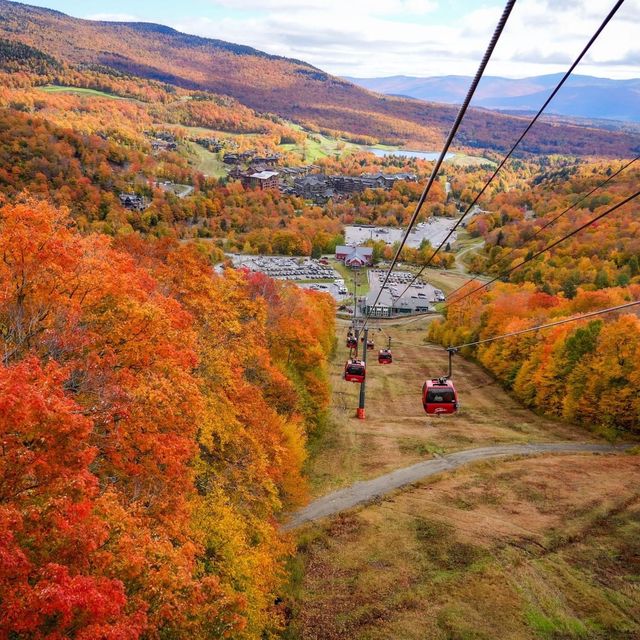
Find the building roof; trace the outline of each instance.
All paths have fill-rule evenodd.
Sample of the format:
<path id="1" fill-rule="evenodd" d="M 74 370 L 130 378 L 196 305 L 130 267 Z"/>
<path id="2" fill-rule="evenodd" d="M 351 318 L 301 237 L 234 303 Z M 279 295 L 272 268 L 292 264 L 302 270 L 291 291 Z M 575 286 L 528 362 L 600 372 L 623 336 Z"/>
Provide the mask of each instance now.
<path id="1" fill-rule="evenodd" d="M 302 185 L 319 184 L 323 184 L 328 182 L 327 176 L 323 174 L 311 174 L 296 180 L 296 184 Z"/>
<path id="2" fill-rule="evenodd" d="M 431 310 L 432 306 L 427 299 L 410 296 L 405 296 L 399 299 L 394 297 L 389 290 L 385 288 L 382 291 L 376 304 L 376 308 L 382 308 L 405 309 L 414 311 L 418 308 Z M 371 290 L 366 299 L 366 305 L 370 307 L 374 304 L 379 290 L 375 288 Z"/>
<path id="3" fill-rule="evenodd" d="M 373 248 L 360 246 L 356 247 L 342 245 L 336 246 L 336 253 L 342 254 L 346 254 L 350 257 L 354 257 L 357 255 L 367 258 L 372 256 L 373 252 Z"/>
<path id="4" fill-rule="evenodd" d="M 253 174 L 249 177 L 256 179 L 265 180 L 279 175 L 278 172 L 272 171 L 262 171 Z"/>

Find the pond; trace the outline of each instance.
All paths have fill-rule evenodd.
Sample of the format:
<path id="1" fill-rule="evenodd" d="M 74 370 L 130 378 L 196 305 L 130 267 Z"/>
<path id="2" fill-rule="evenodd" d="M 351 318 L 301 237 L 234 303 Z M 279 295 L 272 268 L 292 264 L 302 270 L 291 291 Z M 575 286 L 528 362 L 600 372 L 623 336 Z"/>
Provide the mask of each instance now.
<path id="1" fill-rule="evenodd" d="M 371 147 L 365 147 L 365 150 L 370 152 L 379 157 L 389 156 L 396 156 L 410 158 L 415 158 L 430 161 L 436 161 L 441 152 L 435 152 L 417 151 L 400 149 L 394 150 L 388 150 Z M 447 153 L 444 160 L 447 160 L 454 157 L 455 153 Z"/>

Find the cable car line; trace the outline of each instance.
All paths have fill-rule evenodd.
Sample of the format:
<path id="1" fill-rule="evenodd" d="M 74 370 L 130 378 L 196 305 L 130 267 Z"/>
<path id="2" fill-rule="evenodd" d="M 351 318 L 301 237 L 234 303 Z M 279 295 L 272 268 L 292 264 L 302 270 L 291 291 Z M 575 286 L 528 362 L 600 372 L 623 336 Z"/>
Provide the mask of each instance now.
<path id="1" fill-rule="evenodd" d="M 545 329 L 570 323 L 613 312 L 640 305 L 640 300 L 592 312 L 550 323 L 516 331 L 492 337 L 458 345 L 453 348 L 458 349 L 465 347 L 475 346 L 492 342 L 499 340 Z"/>
<path id="2" fill-rule="evenodd" d="M 472 202 L 446 236 L 402 293 L 401 298 L 430 264 L 435 257 L 446 244 L 449 239 L 488 188 L 507 161 L 556 95 L 568 79 L 604 29 L 624 2 L 624 0 L 618 0 L 586 45 L 548 97 L 525 129 Z"/>
<path id="3" fill-rule="evenodd" d="M 368 331 L 367 324 L 399 260 L 401 254 L 456 134 L 463 120 L 475 92 L 515 3 L 515 0 L 507 0 L 505 8 L 474 78 L 448 135 L 444 146 L 427 182 L 378 291 L 374 301 L 360 326 L 367 342 Z M 459 408 L 457 392 L 451 379 L 453 355 L 463 346 L 471 346 L 571 322 L 638 305 L 639 301 L 565 320 L 457 346 L 447 348 L 449 359 L 448 375 L 426 380 L 422 390 L 422 401 L 425 412 L 429 415 L 455 414 Z M 591 38 L 498 166 L 476 197 L 402 293 L 401 298 L 430 264 L 481 197 L 518 146 L 568 79 L 604 29 L 625 1 L 618 0 Z M 366 413 L 364 408 L 367 343 L 363 347 L 363 362 L 350 360 L 345 364 L 344 379 L 360 383 L 360 402 L 356 417 L 364 419 Z M 521 264 L 517 268 L 559 244 L 640 195 L 639 191 L 545 248 Z M 356 303 L 354 309 L 354 329 L 359 333 L 355 325 Z M 353 370 L 359 365 L 359 371 Z M 511 273 L 515 268 L 506 273 Z"/>
<path id="4" fill-rule="evenodd" d="M 530 242 L 538 236 L 543 231 L 554 224 L 558 220 L 577 206 L 596 191 L 602 188 L 627 168 L 640 159 L 640 155 L 634 158 L 623 166 L 601 183 L 559 214 L 546 223 L 539 229 L 526 242 Z M 471 282 L 475 281 L 476 277 L 461 285 L 449 294 L 450 298 Z M 504 261 L 517 249 L 514 247 L 505 255 L 500 257 L 500 261 Z"/>
<path id="5" fill-rule="evenodd" d="M 559 239 L 540 250 L 520 263 L 496 276 L 487 282 L 457 299 L 452 300 L 445 305 L 446 308 L 459 303 L 470 296 L 486 288 L 493 283 L 499 280 L 507 277 L 516 270 L 540 256 L 542 254 L 552 249 L 578 233 L 616 210 L 639 196 L 640 196 L 640 191 L 637 192 L 572 231 Z"/>
<path id="6" fill-rule="evenodd" d="M 387 283 L 403 249 L 410 233 L 417 220 L 418 216 L 436 178 L 442 164 L 465 115 L 470 103 L 498 41 L 503 31 L 509 16 L 517 0 L 507 0 L 505 7 L 476 73 L 449 133 L 439 157 L 434 166 L 428 181 L 422 193 L 392 261 L 388 269 L 382 284 L 371 308 L 375 308 L 383 290 Z M 362 328 L 365 328 L 371 314 L 367 313 Z M 620 4 L 624 0 L 619 0 Z"/>

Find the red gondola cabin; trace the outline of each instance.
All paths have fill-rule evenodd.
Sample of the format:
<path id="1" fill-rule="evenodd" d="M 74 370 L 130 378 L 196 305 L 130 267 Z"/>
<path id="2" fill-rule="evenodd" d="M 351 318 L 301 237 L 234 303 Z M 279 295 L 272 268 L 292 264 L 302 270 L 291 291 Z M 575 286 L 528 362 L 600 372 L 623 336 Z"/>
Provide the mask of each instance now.
<path id="1" fill-rule="evenodd" d="M 357 339 L 353 336 L 348 336 L 346 340 L 346 344 L 347 348 L 354 349 L 357 347 L 358 343 L 357 344 Z"/>
<path id="2" fill-rule="evenodd" d="M 373 341 L 372 340 L 368 340 L 367 343 L 367 349 L 370 350 L 374 350 L 375 345 Z"/>
<path id="3" fill-rule="evenodd" d="M 456 390 L 452 382 L 445 378 L 426 380 L 423 386 L 422 393 L 423 406 L 426 414 L 430 415 L 451 414 L 456 413 L 458 406 L 458 399 Z"/>
<path id="4" fill-rule="evenodd" d="M 345 366 L 344 373 L 344 380 L 352 382 L 360 383 L 364 382 L 366 374 L 366 366 L 364 362 L 359 360 L 348 360 Z"/>
<path id="5" fill-rule="evenodd" d="M 393 360 L 391 350 L 387 349 L 383 349 L 379 351 L 378 358 L 378 362 L 381 364 L 391 364 Z"/>

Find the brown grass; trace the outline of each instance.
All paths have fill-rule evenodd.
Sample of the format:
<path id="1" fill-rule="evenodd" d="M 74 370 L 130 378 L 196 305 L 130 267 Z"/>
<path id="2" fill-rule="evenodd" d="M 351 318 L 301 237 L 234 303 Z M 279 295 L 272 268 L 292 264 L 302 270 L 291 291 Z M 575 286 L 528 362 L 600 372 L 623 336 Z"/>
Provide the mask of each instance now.
<path id="1" fill-rule="evenodd" d="M 636 455 L 605 456 L 575 455 L 489 461 L 432 479 L 369 506 L 299 532 L 300 553 L 296 561 L 297 577 L 288 600 L 292 621 L 285 635 L 288 640 L 481 640 L 566 639 L 629 640 L 640 638 L 640 457 Z M 341 381 L 346 325 L 338 329 L 339 346 L 333 369 L 334 396 L 333 425 L 317 445 L 308 470 L 316 494 L 447 452 L 497 443 L 591 439 L 590 434 L 565 424 L 541 418 L 516 403 L 475 365 L 458 358 L 453 370 L 463 409 L 454 417 L 429 419 L 422 412 L 419 393 L 423 378 L 445 372 L 446 354 L 420 347 L 428 320 L 420 319 L 383 327 L 394 339 L 394 365 L 369 365 L 366 421 L 355 420 L 358 386 Z"/>
<path id="2" fill-rule="evenodd" d="M 295 614 L 287 637 L 304 640 L 397 639 L 443 640 L 545 638 L 551 640 L 575 638 L 640 639 L 640 492 L 637 481 L 640 471 L 640 457 L 575 455 L 483 463 L 432 481 L 354 513 L 340 516 L 316 532 L 301 556 L 305 570 L 293 608 Z"/>

